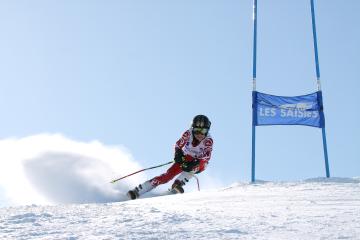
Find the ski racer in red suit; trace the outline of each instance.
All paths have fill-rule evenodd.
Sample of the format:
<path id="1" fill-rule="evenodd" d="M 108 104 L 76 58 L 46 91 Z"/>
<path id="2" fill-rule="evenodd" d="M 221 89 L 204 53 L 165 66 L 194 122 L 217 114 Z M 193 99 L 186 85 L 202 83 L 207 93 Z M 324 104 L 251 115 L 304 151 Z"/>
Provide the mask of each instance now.
<path id="1" fill-rule="evenodd" d="M 183 187 L 194 175 L 204 171 L 211 157 L 213 145 L 213 140 L 209 132 L 211 123 L 206 115 L 196 115 L 194 118 L 190 129 L 184 132 L 179 140 L 175 143 L 175 154 L 174 159 L 175 163 L 163 174 L 153 178 L 141 184 L 128 192 L 127 194 L 130 199 L 135 199 L 139 197 L 143 194 L 153 189 L 161 184 L 167 183 L 176 176 L 179 175 L 172 185 L 171 192 L 174 193 L 183 193 L 184 191 Z"/>

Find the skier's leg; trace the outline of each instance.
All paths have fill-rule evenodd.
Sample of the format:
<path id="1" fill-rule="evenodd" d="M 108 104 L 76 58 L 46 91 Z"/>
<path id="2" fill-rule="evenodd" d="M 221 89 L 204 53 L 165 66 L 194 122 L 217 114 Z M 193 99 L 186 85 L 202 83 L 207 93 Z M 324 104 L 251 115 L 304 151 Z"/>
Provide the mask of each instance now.
<path id="1" fill-rule="evenodd" d="M 167 172 L 150 180 L 145 182 L 132 190 L 128 191 L 127 196 L 131 199 L 135 199 L 142 195 L 143 194 L 153 189 L 159 185 L 162 184 L 166 183 L 169 181 L 177 175 L 182 171 L 180 165 L 176 163 L 175 162 L 167 171 Z"/>
<path id="2" fill-rule="evenodd" d="M 172 179 L 177 175 L 182 172 L 181 166 L 179 164 L 175 163 L 167 170 L 167 172 L 150 180 L 152 185 L 156 187 L 157 186 L 161 184 L 167 183 L 168 182 Z"/>
<path id="3" fill-rule="evenodd" d="M 152 185 L 150 181 L 147 181 L 143 183 L 136 187 L 132 190 L 128 191 L 128 193 L 127 194 L 130 199 L 135 199 L 142 195 L 143 194 L 147 192 L 152 190 L 152 189 L 156 187 Z"/>

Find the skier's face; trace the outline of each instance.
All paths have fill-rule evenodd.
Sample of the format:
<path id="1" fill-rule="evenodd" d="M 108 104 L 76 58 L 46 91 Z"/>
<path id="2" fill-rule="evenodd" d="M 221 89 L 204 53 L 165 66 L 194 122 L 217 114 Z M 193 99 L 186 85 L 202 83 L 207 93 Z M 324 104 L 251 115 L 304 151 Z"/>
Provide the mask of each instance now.
<path id="1" fill-rule="evenodd" d="M 194 132 L 194 135 L 196 139 L 200 142 L 203 140 L 204 140 L 205 136 L 206 135 L 200 132 Z"/>
<path id="2" fill-rule="evenodd" d="M 196 133 L 194 134 L 195 138 L 199 141 L 202 141 L 205 137 L 205 135 L 201 133 Z"/>
<path id="3" fill-rule="evenodd" d="M 194 127 L 193 129 L 193 133 L 195 137 L 198 141 L 202 141 L 205 137 L 208 132 L 208 129 L 204 128 L 200 128 Z"/>

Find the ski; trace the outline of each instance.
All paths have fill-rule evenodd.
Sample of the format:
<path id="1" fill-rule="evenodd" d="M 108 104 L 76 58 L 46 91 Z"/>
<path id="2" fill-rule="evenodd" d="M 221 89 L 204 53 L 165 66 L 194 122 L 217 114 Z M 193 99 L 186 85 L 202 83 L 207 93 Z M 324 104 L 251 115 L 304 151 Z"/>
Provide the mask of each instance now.
<path id="1" fill-rule="evenodd" d="M 146 198 L 159 197 L 163 196 L 172 195 L 180 193 L 174 189 L 169 189 L 163 192 L 154 194 L 151 196 L 140 197 L 135 194 L 133 190 L 128 191 L 126 195 L 129 200 L 143 199 Z"/>

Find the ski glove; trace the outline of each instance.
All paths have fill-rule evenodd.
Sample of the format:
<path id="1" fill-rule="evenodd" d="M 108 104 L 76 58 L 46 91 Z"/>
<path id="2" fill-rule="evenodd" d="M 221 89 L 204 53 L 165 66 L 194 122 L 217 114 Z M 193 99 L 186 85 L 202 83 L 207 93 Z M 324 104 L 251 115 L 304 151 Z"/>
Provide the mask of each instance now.
<path id="1" fill-rule="evenodd" d="M 186 172 L 191 172 L 195 167 L 199 165 L 200 161 L 197 159 L 192 160 L 194 161 L 187 161 L 182 163 L 181 165 L 181 169 Z"/>
<path id="2" fill-rule="evenodd" d="M 185 159 L 183 151 L 179 148 L 177 148 L 175 152 L 175 154 L 174 161 L 179 164 L 182 164 L 183 163 Z"/>

